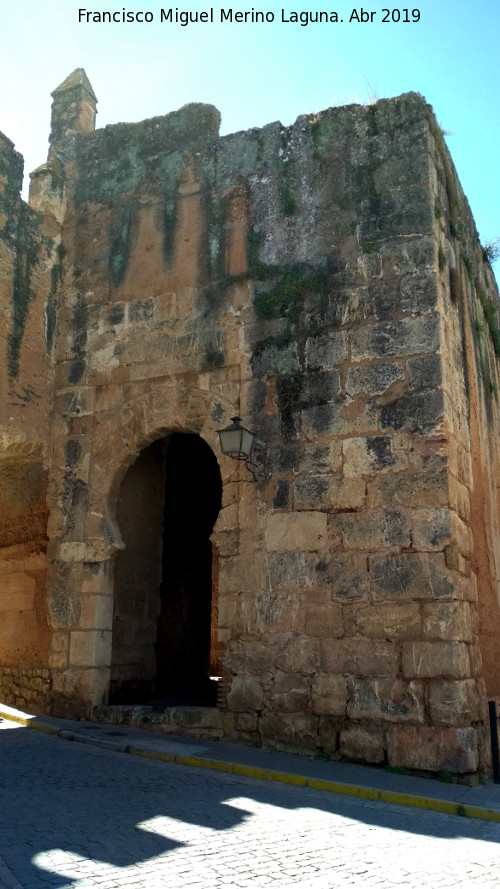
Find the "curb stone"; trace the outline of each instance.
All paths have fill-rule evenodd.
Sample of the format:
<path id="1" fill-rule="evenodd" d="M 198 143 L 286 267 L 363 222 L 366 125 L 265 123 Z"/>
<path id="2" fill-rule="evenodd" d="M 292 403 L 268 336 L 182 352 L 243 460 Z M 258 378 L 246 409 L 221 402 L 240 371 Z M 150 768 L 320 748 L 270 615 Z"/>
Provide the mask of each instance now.
<path id="1" fill-rule="evenodd" d="M 9 708 L 3 709 L 0 704 L 0 718 L 67 740 L 90 745 L 113 751 L 175 764 L 219 771 L 251 778 L 278 782 L 333 793 L 389 803 L 500 823 L 500 812 L 486 807 L 409 793 L 314 777 L 235 762 L 147 749 L 119 741 L 111 741 L 58 726 L 55 721 L 36 717 L 36 721 L 31 717 Z M 23 889 L 18 882 L 12 884 L 6 882 L 5 889 Z M 0 858 L 0 879 L 3 875 L 1 868 L 2 861 Z"/>

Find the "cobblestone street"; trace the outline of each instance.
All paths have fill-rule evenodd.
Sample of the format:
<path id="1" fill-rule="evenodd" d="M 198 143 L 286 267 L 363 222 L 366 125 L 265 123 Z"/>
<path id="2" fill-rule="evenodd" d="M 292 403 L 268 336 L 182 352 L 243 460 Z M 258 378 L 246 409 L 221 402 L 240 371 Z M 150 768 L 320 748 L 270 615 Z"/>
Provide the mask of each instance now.
<path id="1" fill-rule="evenodd" d="M 460 887 L 499 886 L 499 824 L 397 806 L 144 759 L 57 739 L 2 720 L 0 727 L 0 886 L 4 889 L 42 889 L 46 887 L 121 889 L 148 887 L 217 889 L 225 887 L 310 887 L 316 889 L 363 885 L 364 889 Z"/>

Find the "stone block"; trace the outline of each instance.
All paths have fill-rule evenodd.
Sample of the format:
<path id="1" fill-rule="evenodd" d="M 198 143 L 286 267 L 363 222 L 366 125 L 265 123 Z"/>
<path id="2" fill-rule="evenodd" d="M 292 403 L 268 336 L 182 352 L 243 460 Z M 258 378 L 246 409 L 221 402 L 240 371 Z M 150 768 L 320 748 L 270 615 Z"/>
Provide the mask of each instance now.
<path id="1" fill-rule="evenodd" d="M 350 639 L 323 639 L 321 643 L 321 668 L 323 672 L 334 674 L 350 674 L 354 676 L 392 676 L 398 673 L 399 667 L 399 646 L 392 642 L 369 639 Z"/>
<path id="2" fill-rule="evenodd" d="M 271 690 L 270 701 L 272 709 L 281 712 L 287 712 L 291 713 L 304 711 L 308 709 L 310 694 L 310 680 L 306 679 L 302 674 L 281 674 L 276 677 L 271 686 Z"/>
<path id="3" fill-rule="evenodd" d="M 288 674 L 293 673 L 314 674 L 318 672 L 320 661 L 320 648 L 318 639 L 301 637 L 288 640 L 283 646 L 281 651 L 276 657 L 275 663 L 277 668 Z"/>
<path id="4" fill-rule="evenodd" d="M 236 602 L 235 615 L 231 625 L 234 633 L 248 633 L 258 635 L 264 633 L 300 632 L 303 628 L 303 617 L 298 596 L 279 592 L 254 594 L 242 593 Z"/>
<path id="5" fill-rule="evenodd" d="M 427 602 L 422 605 L 423 627 L 423 635 L 427 639 L 474 642 L 477 637 L 477 617 L 475 608 L 465 601 L 451 601 L 449 602 Z"/>
<path id="6" fill-rule="evenodd" d="M 454 592 L 454 576 L 446 567 L 443 553 L 404 553 L 400 555 L 375 555 L 369 557 L 369 563 L 372 580 L 372 592 L 375 599 L 442 598 L 452 596 Z"/>
<path id="7" fill-rule="evenodd" d="M 337 510 L 355 510 L 360 509 L 365 505 L 366 487 L 364 479 L 360 477 L 350 477 L 344 478 L 332 477 L 328 486 L 326 497 L 326 504 L 328 509 Z"/>
<path id="8" fill-rule="evenodd" d="M 409 376 L 408 391 L 417 391 L 423 389 L 435 389 L 439 387 L 443 380 L 443 372 L 442 359 L 440 353 L 435 353 L 408 359 L 407 366 Z"/>
<path id="9" fill-rule="evenodd" d="M 342 637 L 344 630 L 342 612 L 342 605 L 331 602 L 327 604 L 310 605 L 307 609 L 305 615 L 305 635 L 310 636 L 337 638 Z"/>
<path id="10" fill-rule="evenodd" d="M 344 457 L 344 465 L 343 470 L 345 477 L 358 479 L 360 476 L 383 472 L 398 472 L 405 468 L 405 463 L 402 453 L 393 453 L 393 445 L 391 436 L 385 435 L 376 435 L 344 439 L 342 444 Z"/>
<path id="11" fill-rule="evenodd" d="M 384 321 L 371 326 L 360 329 L 351 335 L 351 360 L 355 362 L 388 356 L 395 357 L 404 357 L 415 354 L 431 352 L 437 352 L 440 344 L 440 317 L 436 312 L 428 315 L 412 318 L 406 318 L 396 321 Z"/>
<path id="12" fill-rule="evenodd" d="M 343 513 L 335 514 L 329 517 L 329 526 L 341 533 L 344 548 L 356 550 L 371 550 L 391 546 L 410 546 L 410 532 L 407 518 L 405 514 L 396 510 L 368 510 L 357 513 Z"/>
<path id="13" fill-rule="evenodd" d="M 415 509 L 412 514 L 413 523 L 412 534 L 413 548 L 427 551 L 432 550 L 441 550 L 450 545 L 456 546 L 458 552 L 465 556 L 470 555 L 472 549 L 471 542 L 471 535 L 469 530 L 455 512 L 446 508 Z"/>
<path id="14" fill-rule="evenodd" d="M 302 411 L 302 429 L 304 433 L 314 440 L 317 436 L 328 435 L 334 436 L 360 434 L 376 434 L 378 430 L 378 408 L 374 402 L 356 399 L 352 403 L 344 405 L 335 404 L 317 405 Z"/>
<path id="15" fill-rule="evenodd" d="M 274 512 L 269 515 L 265 535 L 267 551 L 312 551 L 321 549 L 326 541 L 327 523 L 327 516 L 323 513 L 311 512 L 289 513 Z"/>
<path id="16" fill-rule="evenodd" d="M 240 712 L 256 711 L 262 708 L 264 701 L 264 695 L 262 687 L 259 681 L 251 676 L 240 675 L 233 678 L 231 685 L 231 689 L 227 697 L 227 706 L 231 711 Z"/>
<path id="17" fill-rule="evenodd" d="M 388 760 L 390 766 L 399 766 L 404 768 L 436 772 L 447 771 L 453 774 L 474 773 L 478 766 L 478 748 L 477 733 L 474 728 L 443 728 L 419 726 L 393 726 L 388 729 L 387 738 Z"/>
<path id="18" fill-rule="evenodd" d="M 325 588 L 328 592 L 332 599 L 343 601 L 357 600 L 362 599 L 368 595 L 370 587 L 370 577 L 368 571 L 368 560 L 366 556 L 358 553 L 338 553 L 318 560 L 315 568 L 317 576 L 317 583 L 319 588 Z"/>
<path id="19" fill-rule="evenodd" d="M 300 368 L 300 363 L 297 344 L 292 342 L 281 345 L 275 343 L 269 344 L 265 341 L 261 344 L 257 344 L 254 350 L 252 361 L 252 370 L 255 375 L 265 375 L 288 374 L 297 372 Z"/>
<path id="20" fill-rule="evenodd" d="M 399 640 L 420 638 L 422 631 L 422 621 L 419 604 L 412 602 L 402 603 L 380 604 L 360 608 L 356 613 L 355 621 L 358 632 L 362 635 L 374 638 Z"/>
<path id="21" fill-rule="evenodd" d="M 399 679 L 388 678 L 384 679 L 368 678 L 366 679 L 354 679 L 350 681 L 349 698 L 347 713 L 350 718 L 358 720 L 375 721 L 381 720 L 398 723 L 422 723 L 424 719 L 424 688 L 422 683 L 416 682 L 404 682 Z"/>
<path id="22" fill-rule="evenodd" d="M 318 745 L 321 750 L 328 754 L 334 754 L 338 749 L 339 730 L 340 726 L 343 722 L 342 718 L 327 716 L 320 716 L 319 720 L 318 737 Z"/>
<path id="23" fill-rule="evenodd" d="M 348 357 L 347 344 L 347 338 L 345 332 L 333 331 L 328 333 L 324 333 L 308 338 L 305 345 L 305 353 L 306 367 L 311 368 L 328 368 L 333 367 L 343 361 Z"/>
<path id="24" fill-rule="evenodd" d="M 459 642 L 404 642 L 402 658 L 403 675 L 408 678 L 441 678 L 460 679 L 470 676 L 470 665 L 468 647 L 465 643 Z"/>
<path id="25" fill-rule="evenodd" d="M 345 478 L 341 476 L 325 475 L 318 476 L 301 476 L 294 482 L 294 507 L 298 510 L 324 510 L 359 509 L 364 505 L 365 497 L 365 481 L 361 478 Z"/>
<path id="26" fill-rule="evenodd" d="M 367 482 L 367 504 L 369 508 L 384 506 L 418 507 L 439 506 L 447 506 L 450 500 L 449 489 L 449 477 L 445 471 L 426 471 L 425 469 L 418 472 L 407 472 L 387 473 Z"/>
<path id="27" fill-rule="evenodd" d="M 330 442 L 318 443 L 312 442 L 306 444 L 303 453 L 301 464 L 302 470 L 306 472 L 323 473 L 340 473 L 342 470 L 342 445 L 341 441 L 332 441 Z"/>
<path id="28" fill-rule="evenodd" d="M 312 688 L 312 706 L 313 712 L 320 715 L 341 716 L 345 716 L 347 703 L 347 681 L 345 677 L 320 674 L 314 677 Z"/>
<path id="29" fill-rule="evenodd" d="M 401 281 L 400 290 L 401 295 L 400 304 L 403 311 L 410 312 L 414 314 L 423 314 L 434 309 L 436 307 L 438 299 L 438 282 L 435 270 L 421 271 L 417 274 L 406 275 Z"/>
<path id="30" fill-rule="evenodd" d="M 384 762 L 385 756 L 385 742 L 383 729 L 375 726 L 366 726 L 351 724 L 342 729 L 340 733 L 339 743 L 341 755 L 349 760 L 376 764 Z"/>
<path id="31" fill-rule="evenodd" d="M 67 717 L 69 712 L 77 716 L 87 715 L 88 719 L 92 707 L 102 705 L 107 698 L 109 687 L 110 673 L 109 668 L 84 669 L 75 668 L 56 672 L 53 677 L 54 707 L 55 715 L 63 715 Z"/>
<path id="32" fill-rule="evenodd" d="M 456 511 L 460 518 L 466 523 L 470 520 L 470 498 L 468 489 L 456 479 L 452 476 L 449 477 L 450 503 L 451 508 Z"/>
<path id="33" fill-rule="evenodd" d="M 236 556 L 226 557 L 220 557 L 219 568 L 219 590 L 221 594 L 228 593 L 234 595 L 237 591 L 252 592 L 260 588 L 260 574 L 258 561 L 253 557 L 252 558 L 245 554 L 240 554 Z"/>
<path id="34" fill-rule="evenodd" d="M 270 552 L 266 564 L 267 577 L 270 590 L 288 591 L 303 590 L 311 587 L 313 580 L 313 559 L 309 554 L 302 552 Z"/>
<path id="35" fill-rule="evenodd" d="M 83 596 L 80 623 L 80 629 L 112 630 L 113 625 L 113 612 L 114 600 L 112 595 L 107 596 Z"/>
<path id="36" fill-rule="evenodd" d="M 328 491 L 330 483 L 330 478 L 326 475 L 309 475 L 299 477 L 294 483 L 294 507 L 298 510 L 324 510 L 328 509 Z"/>
<path id="37" fill-rule="evenodd" d="M 348 369 L 345 391 L 348 396 L 352 396 L 364 393 L 370 395 L 380 395 L 386 392 L 396 381 L 404 379 L 404 367 L 396 363 L 381 363 L 377 364 L 356 366 Z"/>
<path id="38" fill-rule="evenodd" d="M 403 430 L 420 435 L 428 435 L 439 428 L 445 416 L 451 417 L 453 412 L 450 404 L 447 400 L 444 392 L 440 388 L 423 392 L 408 393 L 380 407 L 380 425 L 382 429 L 390 428 L 396 430 Z"/>
<path id="39" fill-rule="evenodd" d="M 69 660 L 71 667 L 109 667 L 111 664 L 111 632 L 102 630 L 98 631 L 88 630 L 78 630 L 71 633 Z"/>
<path id="40" fill-rule="evenodd" d="M 437 681 L 430 683 L 428 703 L 430 720 L 435 724 L 454 726 L 467 725 L 485 720 L 485 699 L 474 679 L 452 681 L 448 680 Z"/>
<path id="41" fill-rule="evenodd" d="M 229 643 L 224 658 L 224 666 L 233 673 L 237 674 L 242 673 L 247 673 L 253 676 L 259 676 L 263 678 L 274 671 L 274 663 L 276 659 L 276 648 L 272 645 L 267 645 L 263 642 L 254 639 L 248 642 L 242 639 L 238 639 Z"/>
<path id="42" fill-rule="evenodd" d="M 318 717 L 305 714 L 298 714 L 274 713 L 264 715 L 259 719 L 258 728 L 264 747 L 296 753 L 306 752 L 311 754 L 318 749 Z"/>

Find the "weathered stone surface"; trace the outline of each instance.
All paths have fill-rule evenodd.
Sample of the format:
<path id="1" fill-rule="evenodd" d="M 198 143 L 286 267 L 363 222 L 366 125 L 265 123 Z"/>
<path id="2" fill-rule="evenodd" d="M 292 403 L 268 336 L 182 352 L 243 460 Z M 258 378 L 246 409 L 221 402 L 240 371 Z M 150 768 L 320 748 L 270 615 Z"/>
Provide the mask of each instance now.
<path id="1" fill-rule="evenodd" d="M 337 553 L 326 558 L 320 559 L 316 564 L 317 583 L 320 588 L 325 588 L 333 599 L 337 599 L 341 601 L 346 601 L 362 599 L 367 596 L 370 586 L 370 579 L 368 571 L 368 560 L 366 556 L 353 553 L 346 554 L 342 553 Z"/>
<path id="2" fill-rule="evenodd" d="M 264 715 L 259 719 L 258 728 L 264 746 L 273 749 L 283 750 L 295 753 L 302 752 L 315 753 L 318 747 L 318 732 L 317 727 L 318 717 L 302 714 L 276 714 Z"/>
<path id="3" fill-rule="evenodd" d="M 422 630 L 422 619 L 419 604 L 411 602 L 398 604 L 382 604 L 369 606 L 361 608 L 356 612 L 356 626 L 359 632 L 363 635 L 375 638 L 392 639 L 414 639 L 420 637 Z"/>
<path id="4" fill-rule="evenodd" d="M 436 772 L 445 771 L 458 774 L 476 771 L 478 764 L 478 754 L 477 733 L 475 728 L 445 728 L 392 726 L 387 732 L 388 765 Z"/>
<path id="5" fill-rule="evenodd" d="M 367 483 L 367 504 L 369 508 L 386 507 L 397 505 L 403 507 L 447 506 L 450 498 L 449 488 L 450 480 L 445 471 L 425 471 L 417 472 L 400 472 L 393 474 L 388 473 L 381 475 Z"/>
<path id="6" fill-rule="evenodd" d="M 450 602 L 425 602 L 422 607 L 423 625 L 423 636 L 428 639 L 473 642 L 477 637 L 477 618 L 475 609 L 467 602 L 454 601 Z"/>
<path id="7" fill-rule="evenodd" d="M 424 719 L 424 708 L 423 704 L 424 692 L 422 683 L 390 679 L 357 679 L 350 681 L 349 700 L 347 711 L 349 717 L 359 720 L 376 721 L 382 720 L 398 723 L 422 723 Z"/>
<path id="8" fill-rule="evenodd" d="M 276 657 L 276 649 L 271 645 L 267 645 L 260 641 L 253 640 L 249 641 L 239 639 L 229 643 L 225 658 L 226 666 L 235 674 L 245 674 L 257 676 L 262 678 L 273 672 L 274 665 Z"/>
<path id="9" fill-rule="evenodd" d="M 342 605 L 331 602 L 326 605 L 311 605 L 307 608 L 305 616 L 305 634 L 312 637 L 327 637 L 332 638 L 341 637 L 344 631 L 342 609 Z"/>
<path id="10" fill-rule="evenodd" d="M 239 635 L 249 633 L 258 636 L 264 633 L 278 633 L 299 632 L 303 627 L 303 619 L 298 595 L 286 594 L 282 592 L 271 592 L 258 594 L 243 594 L 238 597 L 232 622 L 232 630 Z"/>
<path id="11" fill-rule="evenodd" d="M 230 691 L 227 697 L 227 704 L 230 710 L 238 712 L 243 711 L 254 711 L 262 708 L 264 700 L 264 695 L 262 687 L 259 681 L 255 678 L 251 676 L 240 675 L 233 678 Z"/>
<path id="12" fill-rule="evenodd" d="M 347 341 L 346 334 L 342 332 L 334 332 L 336 333 L 321 334 L 317 336 L 308 338 L 306 342 L 305 349 L 306 365 L 309 367 L 315 367 L 326 368 L 335 366 L 347 357 Z"/>
<path id="13" fill-rule="evenodd" d="M 12 700 L 85 717 L 109 695 L 148 693 L 181 679 L 188 685 L 218 674 L 220 707 L 203 719 L 190 708 L 179 708 L 176 724 L 195 736 L 227 737 L 310 752 L 340 750 L 349 758 L 383 762 L 385 731 L 396 725 L 417 748 L 412 724 L 426 722 L 421 759 L 431 769 L 459 752 L 459 767 L 474 768 L 474 744 L 453 730 L 483 729 L 485 714 L 473 702 L 485 699 L 482 671 L 499 697 L 496 638 L 500 630 L 497 581 L 500 574 L 498 368 L 493 321 L 498 295 L 447 151 L 428 105 L 415 93 L 368 107 L 333 108 L 284 128 L 276 125 L 218 138 L 219 113 L 212 106 L 192 105 L 152 121 L 93 132 L 94 102 L 82 97 L 80 71 L 70 103 L 65 90 L 55 90 L 49 162 L 33 178 L 31 207 L 19 199 L 22 160 L 1 136 L 2 208 L 0 223 L 0 354 L 0 604 L 0 690 Z M 237 411 L 255 435 L 251 465 L 222 454 L 217 433 Z M 152 724 L 174 732 L 174 721 L 154 715 Z M 133 496 L 128 486 L 136 470 L 141 477 Z"/>
<path id="14" fill-rule="evenodd" d="M 347 477 L 358 478 L 362 475 L 389 471 L 396 472 L 402 468 L 402 461 L 393 454 L 392 440 L 390 436 L 379 435 L 345 439 L 343 443 L 344 465 L 344 473 Z"/>
<path id="15" fill-rule="evenodd" d="M 432 682 L 429 691 L 429 714 L 433 724 L 453 726 L 463 725 L 465 726 L 479 722 L 485 718 L 485 709 L 484 690 L 479 688 L 475 680 L 444 681 Z"/>
<path id="16" fill-rule="evenodd" d="M 385 757 L 384 737 L 384 733 L 382 729 L 374 726 L 366 726 L 351 724 L 342 729 L 340 733 L 340 752 L 342 756 L 349 760 L 360 762 L 365 762 L 377 764 L 383 762 Z"/>
<path id="17" fill-rule="evenodd" d="M 314 574 L 313 559 L 306 552 L 270 552 L 266 567 L 270 590 L 290 591 L 307 589 L 312 585 Z"/>
<path id="18" fill-rule="evenodd" d="M 375 598 L 403 599 L 408 598 L 439 598 L 453 595 L 454 583 L 451 572 L 447 571 L 443 554 L 405 553 L 399 556 L 369 556 L 370 572 L 372 576 L 372 591 Z"/>
<path id="19" fill-rule="evenodd" d="M 347 395 L 357 395 L 361 393 L 366 393 L 369 395 L 380 395 L 386 392 L 396 381 L 404 379 L 404 369 L 401 365 L 394 363 L 382 363 L 371 365 L 364 365 L 357 367 L 350 368 L 347 373 L 346 390 Z"/>
<path id="20" fill-rule="evenodd" d="M 420 389 L 436 389 L 442 382 L 443 369 L 440 354 L 436 353 L 409 359 L 407 363 L 408 372 L 410 378 L 408 386 L 408 391 L 416 391 Z"/>
<path id="21" fill-rule="evenodd" d="M 346 712 L 347 700 L 347 680 L 343 677 L 320 674 L 314 677 L 312 689 L 312 704 L 313 712 L 321 715 L 340 716 L 344 716 Z"/>
<path id="22" fill-rule="evenodd" d="M 280 674 L 273 682 L 271 688 L 271 705 L 274 710 L 281 712 L 287 712 L 291 713 L 304 711 L 308 708 L 310 696 L 310 682 L 301 674 Z"/>
<path id="23" fill-rule="evenodd" d="M 389 676 L 397 674 L 399 665 L 399 648 L 395 643 L 384 641 L 375 641 L 371 639 L 350 639 L 323 639 L 321 646 L 321 666 L 324 673 L 341 674 L 349 674 L 357 676 Z"/>
<path id="24" fill-rule="evenodd" d="M 439 428 L 447 411 L 447 404 L 443 391 L 439 389 L 406 394 L 383 406 L 380 410 L 380 424 L 382 429 L 392 428 L 397 430 L 401 429 L 421 435 L 429 434 Z"/>
<path id="25" fill-rule="evenodd" d="M 401 307 L 403 311 L 407 311 L 413 313 L 425 313 L 434 309 L 437 299 L 438 283 L 435 271 L 422 271 L 415 275 L 408 275 L 403 278 L 401 282 Z"/>
<path id="26" fill-rule="evenodd" d="M 434 314 L 420 317 L 403 319 L 399 321 L 389 322 L 383 322 L 363 329 L 352 335 L 351 344 L 351 355 L 353 361 L 360 361 L 364 359 L 381 358 L 387 356 L 403 356 L 427 352 L 435 352 L 439 348 L 440 334 L 439 318 Z"/>
<path id="27" fill-rule="evenodd" d="M 404 513 L 396 510 L 379 510 L 356 513 L 349 513 L 332 515 L 329 519 L 329 526 L 339 530 L 342 536 L 343 545 L 346 549 L 363 550 L 371 550 L 391 546 L 408 546 L 410 542 L 410 532 L 407 518 Z"/>
<path id="28" fill-rule="evenodd" d="M 266 532 L 266 546 L 269 551 L 294 551 L 299 550 L 312 551 L 320 549 L 326 541 L 327 518 L 325 514 L 313 512 L 303 512 L 299 513 L 271 513 L 268 518 Z"/>
<path id="29" fill-rule="evenodd" d="M 412 542 L 415 549 L 426 550 L 443 550 L 446 546 L 454 545 L 463 556 L 471 555 L 471 545 L 470 532 L 454 511 L 442 508 L 434 508 L 430 509 L 415 509 L 412 515 L 413 522 Z"/>
<path id="30" fill-rule="evenodd" d="M 402 664 L 404 676 L 410 678 L 450 678 L 458 679 L 470 676 L 470 666 L 468 646 L 461 642 L 404 642 L 403 647 Z"/>
<path id="31" fill-rule="evenodd" d="M 319 642 L 317 639 L 301 638 L 291 639 L 285 643 L 281 652 L 276 658 L 276 666 L 285 673 L 295 673 L 314 674 L 319 670 L 320 656 Z"/>

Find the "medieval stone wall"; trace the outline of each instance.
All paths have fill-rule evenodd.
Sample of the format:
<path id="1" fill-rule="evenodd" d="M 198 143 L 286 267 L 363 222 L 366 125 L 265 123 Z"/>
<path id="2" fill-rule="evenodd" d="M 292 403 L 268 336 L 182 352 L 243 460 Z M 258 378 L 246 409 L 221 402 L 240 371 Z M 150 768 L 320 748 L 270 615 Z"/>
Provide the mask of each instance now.
<path id="1" fill-rule="evenodd" d="M 47 457 L 49 432 L 51 365 L 48 355 L 44 317 L 51 281 L 47 273 L 54 247 L 53 233 L 48 222 L 25 205 L 19 197 L 24 163 L 8 139 L 0 133 L 0 518 L 0 649 L 2 656 L 0 671 L 0 694 L 11 703 L 38 705 L 46 704 L 50 690 L 50 674 L 48 669 L 49 627 L 46 604 Z"/>
<path id="2" fill-rule="evenodd" d="M 486 766 L 485 695 L 498 694 L 492 656 L 499 628 L 497 493 L 497 292 L 446 149 L 430 109 L 416 93 L 371 105 L 331 109 L 284 128 L 280 123 L 219 139 L 217 110 L 193 104 L 165 117 L 93 132 L 95 96 L 84 74 L 76 72 L 54 94 L 50 163 L 33 178 L 31 205 L 50 234 L 53 264 L 37 290 L 47 318 L 43 342 L 52 359 L 45 379 L 54 381 L 39 435 L 44 470 L 48 473 L 49 543 L 45 626 L 52 629 L 50 657 L 39 652 L 37 668 L 49 668 L 54 712 L 87 714 L 108 699 L 111 674 L 118 677 L 115 586 L 116 555 L 133 535 L 133 520 L 117 513 L 126 473 L 147 446 L 176 432 L 200 435 L 217 457 L 222 478 L 222 505 L 212 537 L 218 639 L 219 711 L 198 721 L 223 735 L 259 744 L 433 771 L 474 772 Z M 216 431 L 237 413 L 260 440 L 256 482 L 244 466 L 220 454 Z M 41 344 L 41 313 L 34 303 L 28 315 Z M 123 636 L 148 647 L 138 623 Z M 28 428 L 20 415 L 13 426 L 22 437 Z M 0 646 L 3 663 L 12 670 L 12 655 Z M 122 664 L 134 658 L 121 649 Z"/>

